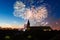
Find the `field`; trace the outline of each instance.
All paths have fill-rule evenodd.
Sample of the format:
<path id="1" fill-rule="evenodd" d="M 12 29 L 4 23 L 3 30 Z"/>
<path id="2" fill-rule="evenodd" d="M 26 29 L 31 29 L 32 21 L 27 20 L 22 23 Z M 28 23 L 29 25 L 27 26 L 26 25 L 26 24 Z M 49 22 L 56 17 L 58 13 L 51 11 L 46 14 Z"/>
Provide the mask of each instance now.
<path id="1" fill-rule="evenodd" d="M 0 30 L 0 40 L 60 40 L 60 31 L 44 31 L 36 30 L 32 30 L 26 31 L 28 30 L 24 31 L 14 30 Z"/>

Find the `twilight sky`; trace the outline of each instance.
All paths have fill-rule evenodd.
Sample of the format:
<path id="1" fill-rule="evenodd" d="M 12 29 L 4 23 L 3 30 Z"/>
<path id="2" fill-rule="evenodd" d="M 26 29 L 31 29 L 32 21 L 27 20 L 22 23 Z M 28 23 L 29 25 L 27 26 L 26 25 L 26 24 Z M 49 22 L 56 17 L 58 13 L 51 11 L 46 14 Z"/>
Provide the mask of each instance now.
<path id="1" fill-rule="evenodd" d="M 24 25 L 24 23 L 26 22 L 27 19 L 29 19 L 31 22 L 33 21 L 33 24 L 30 25 L 34 25 L 34 22 L 38 22 L 39 21 L 40 23 L 36 23 L 40 25 L 41 23 L 44 23 L 44 24 L 46 23 L 51 26 L 51 27 L 55 29 L 60 29 L 60 0 L 0 0 L 0 26 L 4 26 L 7 25 L 7 26 L 11 26 L 11 25 L 19 25 L 21 26 Z M 41 10 L 45 13 L 45 15 L 43 15 L 43 13 L 41 13 L 42 15 L 44 16 L 42 19 L 37 18 L 38 16 L 35 18 L 36 15 L 34 14 L 35 16 L 33 18 L 31 17 L 30 16 L 33 15 L 33 14 L 31 14 L 31 9 L 32 11 L 35 12 L 35 11 L 39 11 L 39 9 L 41 9 L 40 12 L 41 12 Z M 20 8 L 20 9 L 19 9 L 19 6 L 17 10 L 17 7 L 16 6 L 18 6 L 18 5 L 15 4 L 18 4 L 18 3 L 23 3 L 21 4 L 22 5 L 23 9 Z M 26 13 L 26 14 L 24 14 L 25 13 L 25 11 L 27 12 L 27 11 L 29 11 L 29 14 Z M 22 17 L 20 17 L 21 14 L 23 16 L 23 18 Z M 24 12 L 24 13 L 21 13 L 21 11 Z M 25 16 L 23 16 L 22 14 L 24 14 Z M 43 22 L 41 22 L 41 20 L 43 20 Z M 44 9 L 46 12 L 44 12 Z M 14 12 L 17 12 L 17 13 L 14 13 Z M 38 12 L 37 12 L 37 15 L 38 15 Z M 34 9 L 35 11 L 33 11 Z M 18 12 L 20 13 L 18 14 Z M 29 15 L 29 17 L 27 15 Z M 41 16 L 39 16 L 40 18 Z M 21 10 L 21 11 L 18 10 Z M 17 1 L 19 1 L 17 2 Z M 24 11 L 24 10 L 26 10 Z M 28 14 L 26 15 L 26 14 Z M 46 17 L 44 18 L 44 17 Z M 34 21 L 34 20 L 36 20 Z M 20 5 L 20 4 L 19 4 Z M 15 6 L 14 5 L 15 5 Z M 34 7 L 34 8 L 33 7 Z M 18 14 L 18 15 L 17 14 Z M 30 14 L 30 15 L 29 14 Z M 26 16 L 27 16 L 27 17 Z M 31 19 L 30 18 L 31 18 Z M 39 20 L 38 20 L 39 19 Z M 32 20 L 32 21 L 31 20 Z M 37 20 L 38 20 L 38 21 Z M 40 21 L 39 20 L 40 20 Z"/>

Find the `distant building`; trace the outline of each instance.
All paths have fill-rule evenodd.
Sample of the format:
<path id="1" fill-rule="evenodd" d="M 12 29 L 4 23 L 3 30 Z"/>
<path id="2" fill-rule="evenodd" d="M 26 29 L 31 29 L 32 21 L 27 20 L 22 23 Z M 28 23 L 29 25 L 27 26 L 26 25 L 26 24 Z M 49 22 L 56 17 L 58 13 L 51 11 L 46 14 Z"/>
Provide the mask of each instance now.
<path id="1" fill-rule="evenodd" d="M 25 26 L 26 30 L 35 30 L 46 31 L 51 31 L 52 30 L 50 26 L 30 26 L 30 24 L 29 19 L 26 25 L 25 23 Z"/>
<path id="2" fill-rule="evenodd" d="M 27 23 L 27 28 L 30 28 L 30 24 L 29 19 Z"/>
<path id="3" fill-rule="evenodd" d="M 35 30 L 46 31 L 51 31 L 52 29 L 48 26 L 33 26 L 35 27 L 31 26 L 31 27 L 27 29 L 29 30 Z"/>

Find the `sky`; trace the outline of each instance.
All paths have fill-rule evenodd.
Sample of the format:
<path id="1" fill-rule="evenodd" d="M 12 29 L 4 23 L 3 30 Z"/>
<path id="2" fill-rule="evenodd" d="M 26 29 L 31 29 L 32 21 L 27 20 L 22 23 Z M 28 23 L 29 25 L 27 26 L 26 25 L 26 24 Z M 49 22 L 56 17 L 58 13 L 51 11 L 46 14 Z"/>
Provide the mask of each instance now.
<path id="1" fill-rule="evenodd" d="M 28 20 L 29 19 L 31 23 L 31 25 L 34 25 L 37 24 L 37 25 L 39 24 L 39 25 L 41 24 L 41 25 L 48 25 L 51 26 L 53 29 L 56 29 L 59 30 L 60 29 L 60 0 L 0 0 L 0 26 L 9 26 L 9 25 L 20 25 L 20 26 L 23 26 L 25 24 L 26 20 Z M 40 11 L 41 12 L 41 15 L 39 17 L 42 17 L 42 18 L 38 18 L 37 14 L 38 15 L 38 12 L 37 11 Z M 32 15 L 35 15 L 34 17 L 31 17 Z M 32 13 L 31 11 L 35 12 L 35 13 Z M 18 4 L 18 3 L 21 3 L 21 4 Z M 18 5 L 19 7 L 17 7 Z M 27 12 L 26 14 L 25 12 Z M 23 15 L 25 15 L 24 17 Z M 44 24 L 42 24 L 43 22 Z M 22 6 L 22 9 L 21 9 Z M 43 10 L 43 13 L 42 13 Z M 43 17 L 43 16 L 45 16 Z M 42 22 L 42 21 L 44 21 Z M 32 22 L 34 22 L 32 23 Z M 39 22 L 41 22 L 39 23 Z M 20 5 L 20 6 L 19 5 Z M 40 10 L 39 9 L 40 9 Z M 29 12 L 28 11 L 29 11 Z M 36 12 L 37 12 L 37 13 Z M 35 13 L 36 13 L 36 14 Z M 45 13 L 45 14 L 44 13 Z M 36 16 L 36 17 L 35 16 Z M 35 21 L 34 20 L 35 20 Z M 34 23 L 35 23 L 35 24 Z"/>

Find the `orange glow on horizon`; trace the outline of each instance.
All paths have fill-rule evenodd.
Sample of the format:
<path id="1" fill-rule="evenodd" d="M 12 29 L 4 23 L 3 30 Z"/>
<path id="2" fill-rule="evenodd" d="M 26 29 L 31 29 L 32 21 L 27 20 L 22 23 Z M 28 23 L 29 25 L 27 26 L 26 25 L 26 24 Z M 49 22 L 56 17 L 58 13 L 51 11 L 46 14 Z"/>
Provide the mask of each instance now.
<path id="1" fill-rule="evenodd" d="M 24 26 L 22 25 L 14 25 L 6 24 L 2 24 L 4 25 L 0 25 L 1 28 L 7 28 L 18 29 L 24 28 Z"/>

